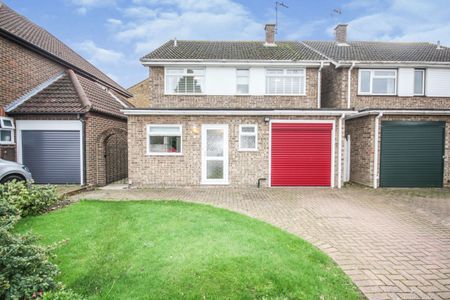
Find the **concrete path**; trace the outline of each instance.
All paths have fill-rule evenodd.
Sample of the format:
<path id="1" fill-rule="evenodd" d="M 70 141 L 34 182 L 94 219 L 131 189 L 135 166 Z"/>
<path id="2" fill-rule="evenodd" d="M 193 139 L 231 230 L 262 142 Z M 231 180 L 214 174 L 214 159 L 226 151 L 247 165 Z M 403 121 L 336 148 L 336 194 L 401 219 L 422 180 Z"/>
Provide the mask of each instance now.
<path id="1" fill-rule="evenodd" d="M 352 279 L 369 299 L 450 299 L 450 226 L 447 226 L 450 208 L 450 190 L 373 190 L 360 188 L 330 189 L 303 188 L 243 189 L 219 188 L 180 188 L 176 189 L 103 190 L 94 191 L 75 196 L 79 199 L 150 200 L 170 200 L 174 199 L 200 203 L 206 203 L 236 211 L 263 220 L 297 235 L 307 240 L 331 256 Z"/>

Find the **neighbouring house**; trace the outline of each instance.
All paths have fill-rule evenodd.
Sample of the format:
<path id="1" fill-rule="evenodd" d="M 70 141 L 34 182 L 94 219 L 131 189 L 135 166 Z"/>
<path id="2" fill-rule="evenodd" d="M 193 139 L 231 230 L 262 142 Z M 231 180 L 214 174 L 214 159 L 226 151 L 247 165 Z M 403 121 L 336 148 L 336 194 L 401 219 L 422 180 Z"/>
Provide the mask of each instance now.
<path id="1" fill-rule="evenodd" d="M 129 168 L 129 182 L 133 187 L 152 186 L 186 186 L 209 185 L 254 186 L 258 184 L 272 186 L 321 186 L 340 187 L 343 182 L 344 153 L 342 145 L 345 141 L 344 118 L 357 112 L 344 108 L 321 108 L 321 70 L 330 65 L 329 59 L 302 43 L 293 41 L 275 41 L 275 25 L 269 24 L 265 26 L 266 41 L 187 41 L 171 40 L 141 59 L 143 65 L 150 68 L 149 85 L 147 92 L 149 107 L 122 110 L 128 116 Z"/>
<path id="2" fill-rule="evenodd" d="M 127 117 L 119 110 L 132 107 L 127 100 L 131 94 L 47 31 L 27 19 L 0 2 L 0 157 L 4 159 L 15 160 L 26 165 L 31 171 L 36 183 L 77 184 L 101 185 L 127 177 Z"/>
<path id="3" fill-rule="evenodd" d="M 147 78 L 129 88 L 128 89 L 128 90 L 133 96 L 127 100 L 131 104 L 135 107 L 141 107 L 145 108 L 150 107 L 150 99 L 149 94 L 150 86 L 150 82 L 149 78 Z"/>
<path id="4" fill-rule="evenodd" d="M 348 180 L 375 187 L 440 187 L 450 184 L 450 49 L 439 44 L 428 43 L 386 42 L 363 42 L 347 40 L 347 25 L 337 25 L 336 30 L 337 41 L 306 41 L 305 44 L 326 57 L 331 64 L 322 70 L 322 101 L 324 107 L 339 109 L 355 109 L 357 114 L 347 116 L 345 122 L 348 153 Z"/>

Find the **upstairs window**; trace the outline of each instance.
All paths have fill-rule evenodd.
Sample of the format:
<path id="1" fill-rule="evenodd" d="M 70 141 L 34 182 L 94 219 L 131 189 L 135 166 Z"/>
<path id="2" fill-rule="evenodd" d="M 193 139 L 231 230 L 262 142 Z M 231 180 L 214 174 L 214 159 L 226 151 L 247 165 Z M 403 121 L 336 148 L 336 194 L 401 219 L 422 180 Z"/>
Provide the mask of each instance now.
<path id="1" fill-rule="evenodd" d="M 421 69 L 415 69 L 414 74 L 414 95 L 421 96 L 423 96 L 425 93 L 425 70 Z"/>
<path id="2" fill-rule="evenodd" d="M 198 68 L 166 68 L 165 77 L 165 88 L 166 94 L 202 94 L 204 90 L 204 69 Z"/>
<path id="3" fill-rule="evenodd" d="M 257 151 L 257 125 L 251 124 L 253 125 L 240 125 L 239 128 L 239 150 L 242 151 Z"/>
<path id="4" fill-rule="evenodd" d="M 305 69 L 301 68 L 295 69 L 282 69 L 275 68 L 271 69 L 266 69 L 266 94 L 271 95 L 305 95 L 306 78 L 305 73 Z"/>
<path id="5" fill-rule="evenodd" d="M 366 69 L 360 69 L 359 74 L 359 80 L 358 93 L 364 95 L 396 95 L 397 77 L 397 70 L 376 69 L 372 70 Z"/>
<path id="6" fill-rule="evenodd" d="M 148 135 L 148 151 L 147 151 L 149 155 L 181 155 L 182 125 L 148 125 L 147 129 Z"/>
<path id="7" fill-rule="evenodd" d="M 0 144 L 4 145 L 13 144 L 14 144 L 14 123 L 12 118 L 2 117 L 0 117 Z"/>
<path id="8" fill-rule="evenodd" d="M 236 76 L 237 74 L 236 83 L 237 81 L 236 89 L 236 93 L 239 94 L 248 94 L 249 92 L 249 69 L 237 69 Z"/>

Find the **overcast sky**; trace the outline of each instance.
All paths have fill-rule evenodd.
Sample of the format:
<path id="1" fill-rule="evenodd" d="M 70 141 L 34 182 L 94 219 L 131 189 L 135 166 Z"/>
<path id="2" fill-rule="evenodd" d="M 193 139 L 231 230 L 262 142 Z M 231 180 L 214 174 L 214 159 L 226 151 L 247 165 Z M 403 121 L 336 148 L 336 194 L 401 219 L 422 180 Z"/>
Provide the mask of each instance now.
<path id="1" fill-rule="evenodd" d="M 264 24 L 275 21 L 274 1 L 270 0 L 80 0 L 2 0 L 8 5 L 52 33 L 126 88 L 144 79 L 147 75 L 147 71 L 139 62 L 139 58 L 148 53 L 169 39 L 224 40 L 262 40 L 264 36 Z M 349 39 L 354 40 L 440 41 L 445 45 L 450 45 L 450 17 L 449 0 L 286 0 L 287 8 L 279 8 L 279 27 L 277 39 L 297 39 L 304 40 L 333 39 L 333 27 L 338 23 L 349 23 Z M 340 14 L 333 12 L 340 9 Z"/>

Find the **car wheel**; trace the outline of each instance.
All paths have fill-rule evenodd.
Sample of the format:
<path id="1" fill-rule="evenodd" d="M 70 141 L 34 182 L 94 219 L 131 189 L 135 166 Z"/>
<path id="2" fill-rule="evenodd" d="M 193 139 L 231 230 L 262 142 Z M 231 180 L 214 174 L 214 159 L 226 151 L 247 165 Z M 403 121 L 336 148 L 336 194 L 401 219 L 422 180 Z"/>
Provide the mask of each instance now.
<path id="1" fill-rule="evenodd" d="M 0 183 L 3 184 L 14 181 L 22 181 L 26 180 L 20 175 L 12 174 L 10 175 L 8 175 L 1 179 Z"/>

